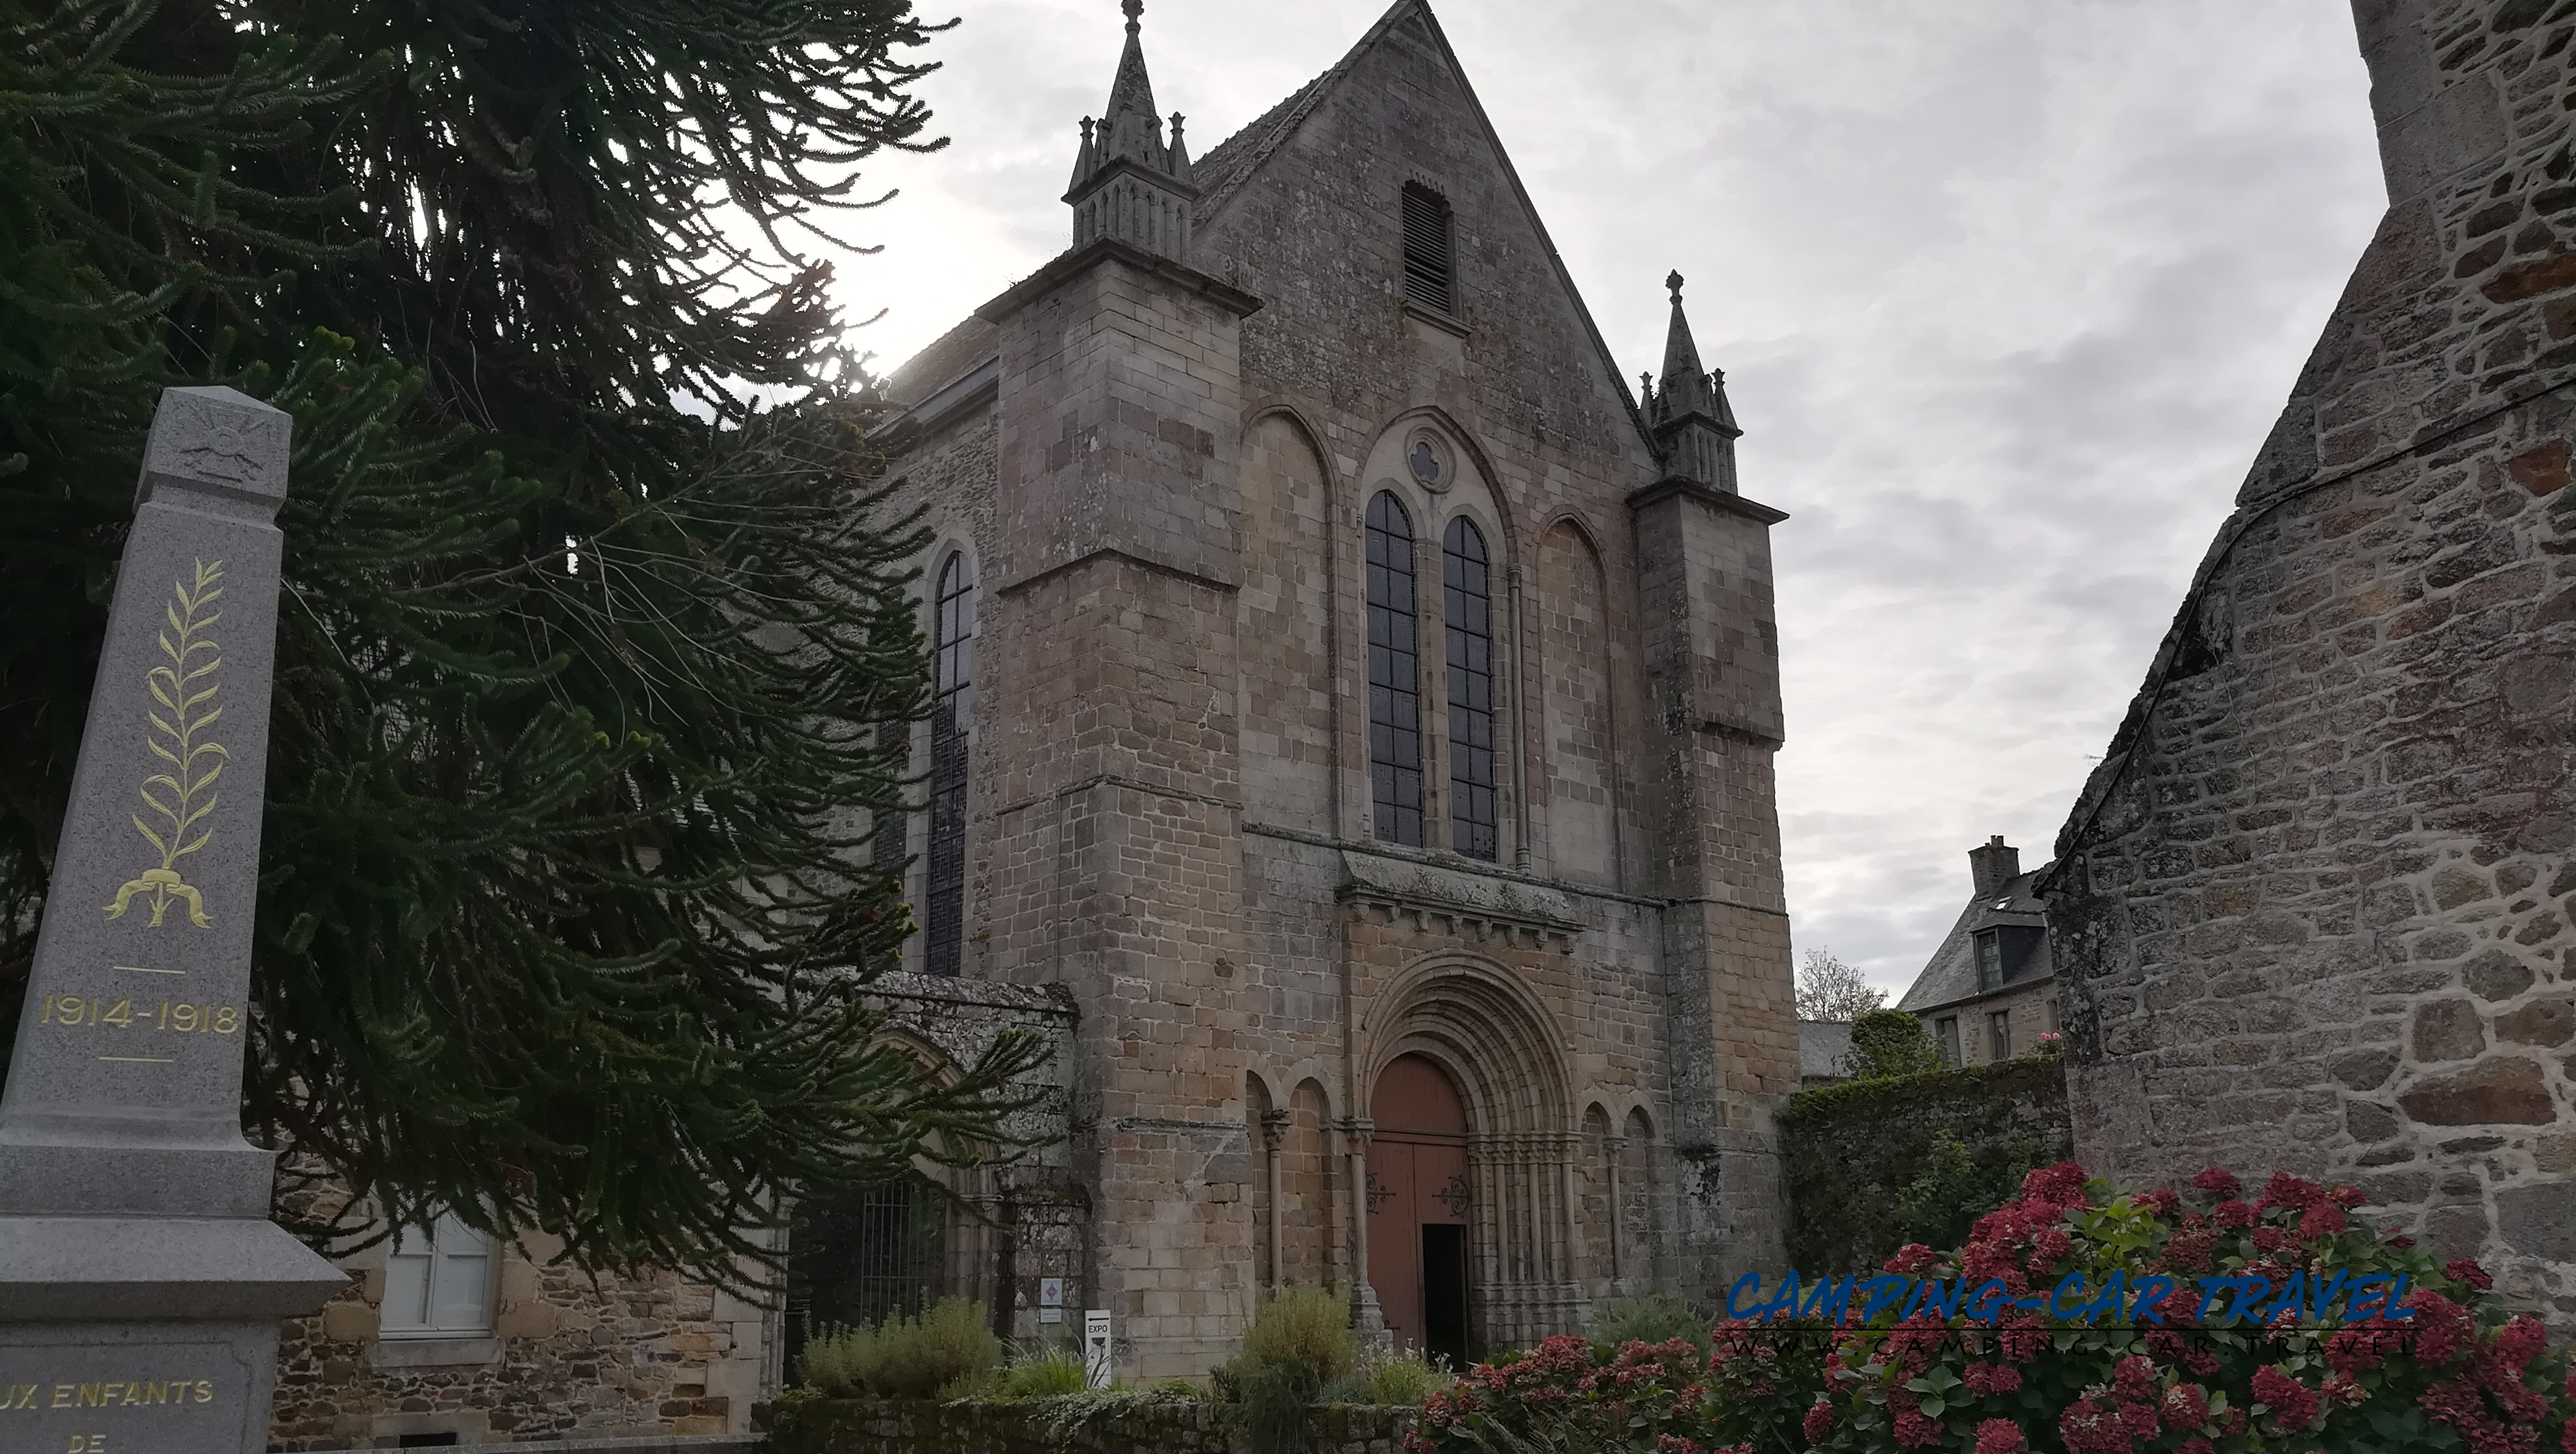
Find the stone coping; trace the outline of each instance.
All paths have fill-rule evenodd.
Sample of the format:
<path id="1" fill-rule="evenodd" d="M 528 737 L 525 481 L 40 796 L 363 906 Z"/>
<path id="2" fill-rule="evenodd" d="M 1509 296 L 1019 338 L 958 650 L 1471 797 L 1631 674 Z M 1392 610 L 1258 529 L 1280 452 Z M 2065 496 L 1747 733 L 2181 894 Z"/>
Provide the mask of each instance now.
<path id="1" fill-rule="evenodd" d="M 658 1435 L 511 1443 L 490 1443 L 455 1446 L 515 1450 L 522 1454 L 730 1454 L 767 1449 L 766 1436 L 754 1433 L 714 1435 Z M 339 1450 L 315 1451 L 315 1454 L 372 1454 L 373 1446 L 355 1446 Z"/>

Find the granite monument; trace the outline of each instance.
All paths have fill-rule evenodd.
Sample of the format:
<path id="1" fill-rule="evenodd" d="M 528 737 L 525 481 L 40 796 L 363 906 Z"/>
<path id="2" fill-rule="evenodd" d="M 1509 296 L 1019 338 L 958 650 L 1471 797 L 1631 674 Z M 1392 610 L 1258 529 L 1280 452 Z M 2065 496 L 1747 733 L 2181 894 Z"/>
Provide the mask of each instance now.
<path id="1" fill-rule="evenodd" d="M 269 1220 L 274 1155 L 244 1139 L 240 1107 L 282 537 L 273 520 L 286 492 L 290 416 L 226 387 L 166 389 L 154 418 L 0 1114 L 0 1454 L 265 1449 L 279 1318 L 315 1311 L 347 1277 Z"/>

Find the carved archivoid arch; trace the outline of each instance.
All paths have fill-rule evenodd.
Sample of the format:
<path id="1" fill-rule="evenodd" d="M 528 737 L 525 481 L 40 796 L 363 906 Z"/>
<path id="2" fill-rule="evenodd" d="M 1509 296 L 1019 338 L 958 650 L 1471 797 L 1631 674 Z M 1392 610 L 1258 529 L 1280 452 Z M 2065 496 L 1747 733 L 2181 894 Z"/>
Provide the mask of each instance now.
<path id="1" fill-rule="evenodd" d="M 1385 1003 L 1370 1062 L 1370 1084 L 1399 1057 L 1418 1056 L 1440 1067 L 1465 1105 L 1469 1193 L 1470 1319 L 1473 1344 L 1479 1352 L 1531 1344 L 1547 1335 L 1581 1329 L 1588 1311 L 1574 1237 L 1575 1169 L 1581 1145 L 1560 1043 L 1545 1011 L 1500 966 L 1461 955 L 1421 966 Z"/>

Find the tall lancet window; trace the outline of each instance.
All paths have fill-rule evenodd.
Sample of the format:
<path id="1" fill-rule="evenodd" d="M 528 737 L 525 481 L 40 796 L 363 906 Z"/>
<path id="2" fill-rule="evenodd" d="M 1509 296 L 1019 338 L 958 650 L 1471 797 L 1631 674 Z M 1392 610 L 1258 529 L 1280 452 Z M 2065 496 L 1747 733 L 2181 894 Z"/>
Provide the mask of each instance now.
<path id="1" fill-rule="evenodd" d="M 1489 556 L 1485 541 L 1473 522 L 1462 516 L 1451 520 L 1444 537 L 1444 570 L 1451 821 L 1450 848 L 1464 856 L 1489 860 L 1498 858 L 1496 803 L 1495 704 Z"/>
<path id="2" fill-rule="evenodd" d="M 938 573 L 933 624 L 934 694 L 931 727 L 930 829 L 927 855 L 925 969 L 931 975 L 959 975 L 965 903 L 964 865 L 968 747 L 975 621 L 974 572 L 970 559 L 962 552 L 950 554 Z"/>
<path id="3" fill-rule="evenodd" d="M 1371 501 L 1366 519 L 1370 757 L 1375 836 L 1384 841 L 1416 847 L 1422 845 L 1422 737 L 1420 717 L 1420 674 L 1414 537 L 1410 517 L 1393 494 L 1381 492 Z"/>

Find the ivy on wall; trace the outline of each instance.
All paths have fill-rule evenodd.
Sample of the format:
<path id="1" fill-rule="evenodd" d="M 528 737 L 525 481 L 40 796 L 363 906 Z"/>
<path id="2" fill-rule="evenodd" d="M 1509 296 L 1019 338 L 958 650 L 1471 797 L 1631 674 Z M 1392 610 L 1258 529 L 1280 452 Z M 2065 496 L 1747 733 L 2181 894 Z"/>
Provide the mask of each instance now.
<path id="1" fill-rule="evenodd" d="M 1907 1241 L 1954 1246 L 1978 1216 L 2008 1201 L 2029 1169 L 2072 1157 L 2072 1140 L 2060 1057 L 2036 1055 L 1998 1062 L 1816 1088 L 1793 1095 L 1781 1119 L 1791 1209 L 1788 1250 L 1791 1266 L 1819 1276 L 1872 1270 Z"/>

